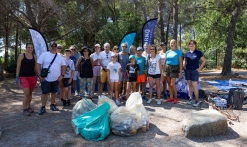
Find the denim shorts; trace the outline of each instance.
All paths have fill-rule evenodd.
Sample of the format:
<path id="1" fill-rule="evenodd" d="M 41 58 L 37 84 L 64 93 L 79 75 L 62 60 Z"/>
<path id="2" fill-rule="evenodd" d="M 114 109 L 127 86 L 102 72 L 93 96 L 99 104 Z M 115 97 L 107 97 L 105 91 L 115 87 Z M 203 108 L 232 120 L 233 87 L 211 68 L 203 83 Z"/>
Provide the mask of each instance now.
<path id="1" fill-rule="evenodd" d="M 58 84 L 59 84 L 58 80 L 51 82 L 49 82 L 45 80 L 46 81 L 41 82 L 41 86 L 42 94 L 55 93 L 57 92 Z"/>
<path id="2" fill-rule="evenodd" d="M 185 68 L 184 72 L 185 70 L 185 79 L 188 80 L 194 81 L 198 81 L 199 77 L 199 72 L 196 70 L 186 70 Z"/>

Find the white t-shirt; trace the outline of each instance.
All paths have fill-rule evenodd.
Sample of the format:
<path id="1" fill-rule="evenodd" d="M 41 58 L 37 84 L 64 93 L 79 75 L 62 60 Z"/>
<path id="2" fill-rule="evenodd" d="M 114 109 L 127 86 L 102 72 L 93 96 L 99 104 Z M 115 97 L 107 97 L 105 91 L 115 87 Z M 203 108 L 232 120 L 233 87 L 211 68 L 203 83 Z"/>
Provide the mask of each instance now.
<path id="1" fill-rule="evenodd" d="M 101 51 L 103 52 L 100 52 L 100 56 L 102 60 L 102 64 L 107 67 L 108 65 L 111 61 L 111 56 L 112 52 L 110 50 L 108 54 L 105 53 L 105 51 Z"/>
<path id="2" fill-rule="evenodd" d="M 161 62 L 163 66 L 165 63 L 164 62 L 164 58 L 165 60 L 166 54 L 164 53 L 159 53 L 159 54 L 161 58 Z"/>
<path id="3" fill-rule="evenodd" d="M 66 64 L 66 71 L 64 75 L 64 78 L 71 78 L 72 74 L 72 70 L 73 72 L 75 70 L 74 63 L 71 59 L 67 59 L 69 60 L 65 60 Z"/>
<path id="4" fill-rule="evenodd" d="M 51 82 L 56 81 L 61 74 L 61 66 L 66 66 L 66 64 L 65 60 L 62 56 L 58 55 L 57 55 L 54 61 L 49 70 L 50 72 L 49 71 L 48 75 L 45 79 L 46 81 Z M 53 54 L 49 52 L 46 52 L 42 54 L 41 55 L 38 59 L 37 63 L 41 64 L 41 68 L 48 68 L 48 67 L 55 55 L 56 54 Z"/>
<path id="5" fill-rule="evenodd" d="M 119 78 L 119 74 L 118 73 L 120 68 L 121 70 L 121 66 L 117 61 L 115 64 L 112 62 L 110 62 L 107 67 L 108 70 L 109 68 L 110 74 L 110 79 L 113 80 L 118 80 Z"/>
<path id="6" fill-rule="evenodd" d="M 148 74 L 152 75 L 161 74 L 159 64 L 159 60 L 161 57 L 158 53 L 154 59 L 150 58 L 148 61 L 149 66 L 148 73 Z"/>
<path id="7" fill-rule="evenodd" d="M 146 58 L 147 59 L 149 54 L 145 51 L 142 53 L 142 56 Z"/>
<path id="8" fill-rule="evenodd" d="M 94 65 L 100 65 L 99 59 L 100 61 L 101 57 L 100 53 L 98 54 L 96 54 L 96 52 L 90 55 L 90 56 L 93 60 L 94 61 Z"/>

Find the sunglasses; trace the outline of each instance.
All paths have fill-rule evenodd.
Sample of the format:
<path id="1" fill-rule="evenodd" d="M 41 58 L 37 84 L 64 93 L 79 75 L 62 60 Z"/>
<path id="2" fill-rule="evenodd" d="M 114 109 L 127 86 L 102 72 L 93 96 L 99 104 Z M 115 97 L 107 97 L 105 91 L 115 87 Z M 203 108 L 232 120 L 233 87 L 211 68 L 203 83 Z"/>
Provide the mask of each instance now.
<path id="1" fill-rule="evenodd" d="M 114 48 L 114 50 L 119 50 L 119 48 Z"/>
<path id="2" fill-rule="evenodd" d="M 73 51 L 75 51 L 75 49 L 70 49 Z"/>
<path id="3" fill-rule="evenodd" d="M 52 48 L 56 48 L 58 46 L 51 46 Z"/>
<path id="4" fill-rule="evenodd" d="M 61 47 L 57 47 L 57 49 L 61 49 Z"/>
<path id="5" fill-rule="evenodd" d="M 121 46 L 126 48 L 128 46 Z"/>

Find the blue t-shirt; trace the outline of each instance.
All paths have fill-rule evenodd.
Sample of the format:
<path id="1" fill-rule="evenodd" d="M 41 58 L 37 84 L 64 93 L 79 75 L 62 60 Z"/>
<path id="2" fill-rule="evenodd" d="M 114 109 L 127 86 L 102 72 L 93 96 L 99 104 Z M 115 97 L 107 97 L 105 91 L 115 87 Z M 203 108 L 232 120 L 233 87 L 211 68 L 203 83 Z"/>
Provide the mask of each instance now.
<path id="1" fill-rule="evenodd" d="M 177 47 L 177 49 L 173 51 L 174 50 L 168 50 L 166 53 L 166 64 L 171 65 L 179 65 L 179 57 L 183 56 L 182 55 L 181 49 L 180 51 Z"/>
<path id="2" fill-rule="evenodd" d="M 76 72 L 77 71 L 76 66 L 77 61 L 75 56 L 70 56 L 70 59 L 73 61 Z"/>
<path id="3" fill-rule="evenodd" d="M 204 54 L 200 51 L 196 49 L 195 51 L 194 49 L 194 52 L 187 51 L 185 54 L 185 56 L 184 56 L 187 62 L 186 65 L 186 69 L 189 70 L 197 70 L 195 69 L 199 68 L 199 61 L 200 59 L 203 55 Z"/>
<path id="4" fill-rule="evenodd" d="M 135 60 L 136 64 L 140 65 L 139 66 L 139 75 L 143 75 L 144 74 L 143 70 L 145 70 L 145 68 L 146 58 L 142 56 L 143 57 L 138 58 L 140 57 L 136 57 Z"/>

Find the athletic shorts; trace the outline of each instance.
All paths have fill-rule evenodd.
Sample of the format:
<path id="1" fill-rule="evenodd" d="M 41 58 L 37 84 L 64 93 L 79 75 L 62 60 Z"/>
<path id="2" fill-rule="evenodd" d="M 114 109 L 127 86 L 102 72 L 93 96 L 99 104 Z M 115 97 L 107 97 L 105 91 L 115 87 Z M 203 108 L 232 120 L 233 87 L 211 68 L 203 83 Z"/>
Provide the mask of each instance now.
<path id="1" fill-rule="evenodd" d="M 146 77 L 143 73 L 143 75 L 138 75 L 137 80 L 138 83 L 145 83 L 146 81 Z"/>
<path id="2" fill-rule="evenodd" d="M 74 71 L 74 73 L 73 80 L 76 81 L 79 76 L 79 72 L 78 71 Z"/>
<path id="3" fill-rule="evenodd" d="M 71 86 L 73 81 L 70 82 L 72 83 L 68 83 L 70 78 L 63 78 L 62 82 L 63 80 L 63 87 L 67 87 Z"/>
<path id="4" fill-rule="evenodd" d="M 58 80 L 51 82 L 49 82 L 45 80 L 46 81 L 41 82 L 41 86 L 42 94 L 55 93 L 57 92 L 58 84 L 59 83 Z"/>
<path id="5" fill-rule="evenodd" d="M 128 81 L 126 82 L 137 82 L 137 77 L 128 77 Z"/>
<path id="6" fill-rule="evenodd" d="M 165 76 L 173 78 L 178 78 L 179 72 L 179 65 L 170 65 L 166 64 L 165 66 L 164 75 Z"/>
<path id="7" fill-rule="evenodd" d="M 36 85 L 37 79 L 37 77 L 36 76 L 33 76 L 29 77 L 20 77 L 20 84 L 22 89 L 27 88 L 34 89 Z"/>
<path id="8" fill-rule="evenodd" d="M 102 68 L 100 71 L 100 79 L 101 83 L 104 83 L 108 80 L 107 71 L 104 71 Z"/>
<path id="9" fill-rule="evenodd" d="M 119 79 L 110 79 L 110 82 L 119 82 Z"/>
<path id="10" fill-rule="evenodd" d="M 148 77 L 150 77 L 154 79 L 156 79 L 161 78 L 161 74 L 157 74 L 153 75 L 148 74 Z"/>
<path id="11" fill-rule="evenodd" d="M 120 80 L 121 81 L 127 81 L 128 80 L 128 76 L 127 72 L 122 72 L 122 76 Z"/>
<path id="12" fill-rule="evenodd" d="M 100 76 L 100 72 L 101 66 L 96 65 L 95 67 L 94 65 L 93 71 L 93 75 L 96 76 Z"/>
<path id="13" fill-rule="evenodd" d="M 197 82 L 199 78 L 199 72 L 196 70 L 184 70 L 185 72 L 185 79 L 187 80 L 196 81 Z"/>

